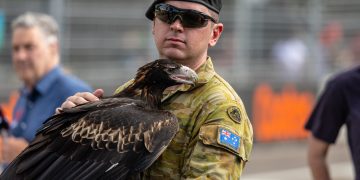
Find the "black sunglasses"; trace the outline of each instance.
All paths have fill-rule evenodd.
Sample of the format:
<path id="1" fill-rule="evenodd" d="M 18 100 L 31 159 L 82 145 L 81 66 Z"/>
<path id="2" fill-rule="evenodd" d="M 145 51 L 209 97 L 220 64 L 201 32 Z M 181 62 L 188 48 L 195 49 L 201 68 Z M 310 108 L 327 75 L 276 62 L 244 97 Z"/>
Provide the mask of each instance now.
<path id="1" fill-rule="evenodd" d="M 179 18 L 183 27 L 188 28 L 196 28 L 205 27 L 207 24 L 209 19 L 210 20 L 215 23 L 217 23 L 215 19 L 210 16 L 207 15 L 195 10 L 185 9 L 181 9 L 164 3 L 160 3 L 160 4 L 155 5 L 155 17 L 159 18 L 162 21 L 168 24 L 171 24 L 176 21 L 177 18 Z"/>

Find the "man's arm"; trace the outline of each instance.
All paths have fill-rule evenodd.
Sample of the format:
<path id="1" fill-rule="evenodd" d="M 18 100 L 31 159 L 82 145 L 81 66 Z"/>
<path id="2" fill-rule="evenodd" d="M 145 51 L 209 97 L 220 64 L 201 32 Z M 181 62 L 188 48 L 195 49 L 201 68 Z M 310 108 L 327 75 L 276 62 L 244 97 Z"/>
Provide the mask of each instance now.
<path id="1" fill-rule="evenodd" d="M 311 134 L 309 138 L 308 155 L 308 161 L 313 177 L 313 179 L 318 180 L 329 180 L 330 176 L 327 163 L 326 162 L 326 158 L 329 146 L 329 144 L 315 137 Z"/>
<path id="2" fill-rule="evenodd" d="M 20 138 L 10 137 L 12 136 L 6 137 L 0 136 L 0 137 L 2 140 L 1 154 L 0 163 L 9 163 L 15 159 L 28 145 L 28 143 L 24 138 Z"/>
<path id="3" fill-rule="evenodd" d="M 204 123 L 202 123 L 198 134 L 195 132 L 194 146 L 189 145 L 188 148 L 191 149 L 188 156 L 185 159 L 182 171 L 182 178 L 189 179 L 239 179 L 243 171 L 245 165 L 249 158 L 253 143 L 253 132 L 251 124 L 242 105 L 230 102 L 232 103 L 222 103 L 222 105 L 213 105 L 216 107 L 212 112 L 204 112 L 204 114 L 209 114 L 209 116 L 202 117 L 206 119 Z M 203 120 L 197 119 L 197 122 Z"/>

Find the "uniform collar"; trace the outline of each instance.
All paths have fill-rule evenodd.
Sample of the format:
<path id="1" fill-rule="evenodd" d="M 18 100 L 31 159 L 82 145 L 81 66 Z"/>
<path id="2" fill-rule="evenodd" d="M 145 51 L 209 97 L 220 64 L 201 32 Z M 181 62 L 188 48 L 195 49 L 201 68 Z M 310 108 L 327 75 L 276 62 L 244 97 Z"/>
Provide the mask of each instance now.
<path id="1" fill-rule="evenodd" d="M 210 81 L 215 74 L 215 72 L 211 58 L 212 57 L 208 57 L 205 63 L 200 66 L 196 71 L 196 72 L 198 75 L 198 79 L 195 85 L 195 87 L 205 84 Z"/>

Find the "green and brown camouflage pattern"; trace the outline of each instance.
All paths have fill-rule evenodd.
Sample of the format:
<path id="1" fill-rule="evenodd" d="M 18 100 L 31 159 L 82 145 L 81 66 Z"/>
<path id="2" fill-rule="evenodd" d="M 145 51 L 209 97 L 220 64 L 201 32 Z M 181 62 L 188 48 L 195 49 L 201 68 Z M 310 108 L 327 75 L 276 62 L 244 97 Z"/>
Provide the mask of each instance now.
<path id="1" fill-rule="evenodd" d="M 252 126 L 245 110 L 243 103 L 231 86 L 214 71 L 214 69 L 210 56 L 206 62 L 196 71 L 199 77 L 195 86 L 187 85 L 183 85 L 171 87 L 165 90 L 162 102 L 162 108 L 170 111 L 177 116 L 179 123 L 180 129 L 168 147 L 149 169 L 145 171 L 143 179 L 206 179 L 239 179 L 245 165 L 249 158 L 253 143 L 253 133 Z M 220 126 L 229 130 L 241 138 L 239 149 L 233 149 L 223 145 L 218 140 Z M 120 91 L 130 83 L 130 81 L 116 90 L 116 93 Z"/>

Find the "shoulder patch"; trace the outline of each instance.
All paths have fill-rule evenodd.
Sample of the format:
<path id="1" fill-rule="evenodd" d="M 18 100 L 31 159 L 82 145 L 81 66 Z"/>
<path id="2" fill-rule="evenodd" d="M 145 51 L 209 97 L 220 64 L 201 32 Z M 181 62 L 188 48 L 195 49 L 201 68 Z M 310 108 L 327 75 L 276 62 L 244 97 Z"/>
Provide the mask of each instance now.
<path id="1" fill-rule="evenodd" d="M 236 122 L 239 123 L 241 122 L 241 114 L 239 108 L 235 106 L 231 106 L 233 107 L 229 107 L 227 110 L 227 113 L 230 118 Z"/>
<path id="2" fill-rule="evenodd" d="M 237 135 L 231 131 L 225 128 L 221 127 L 218 130 L 218 143 L 237 152 L 240 146 L 240 140 L 241 140 L 240 136 Z"/>

